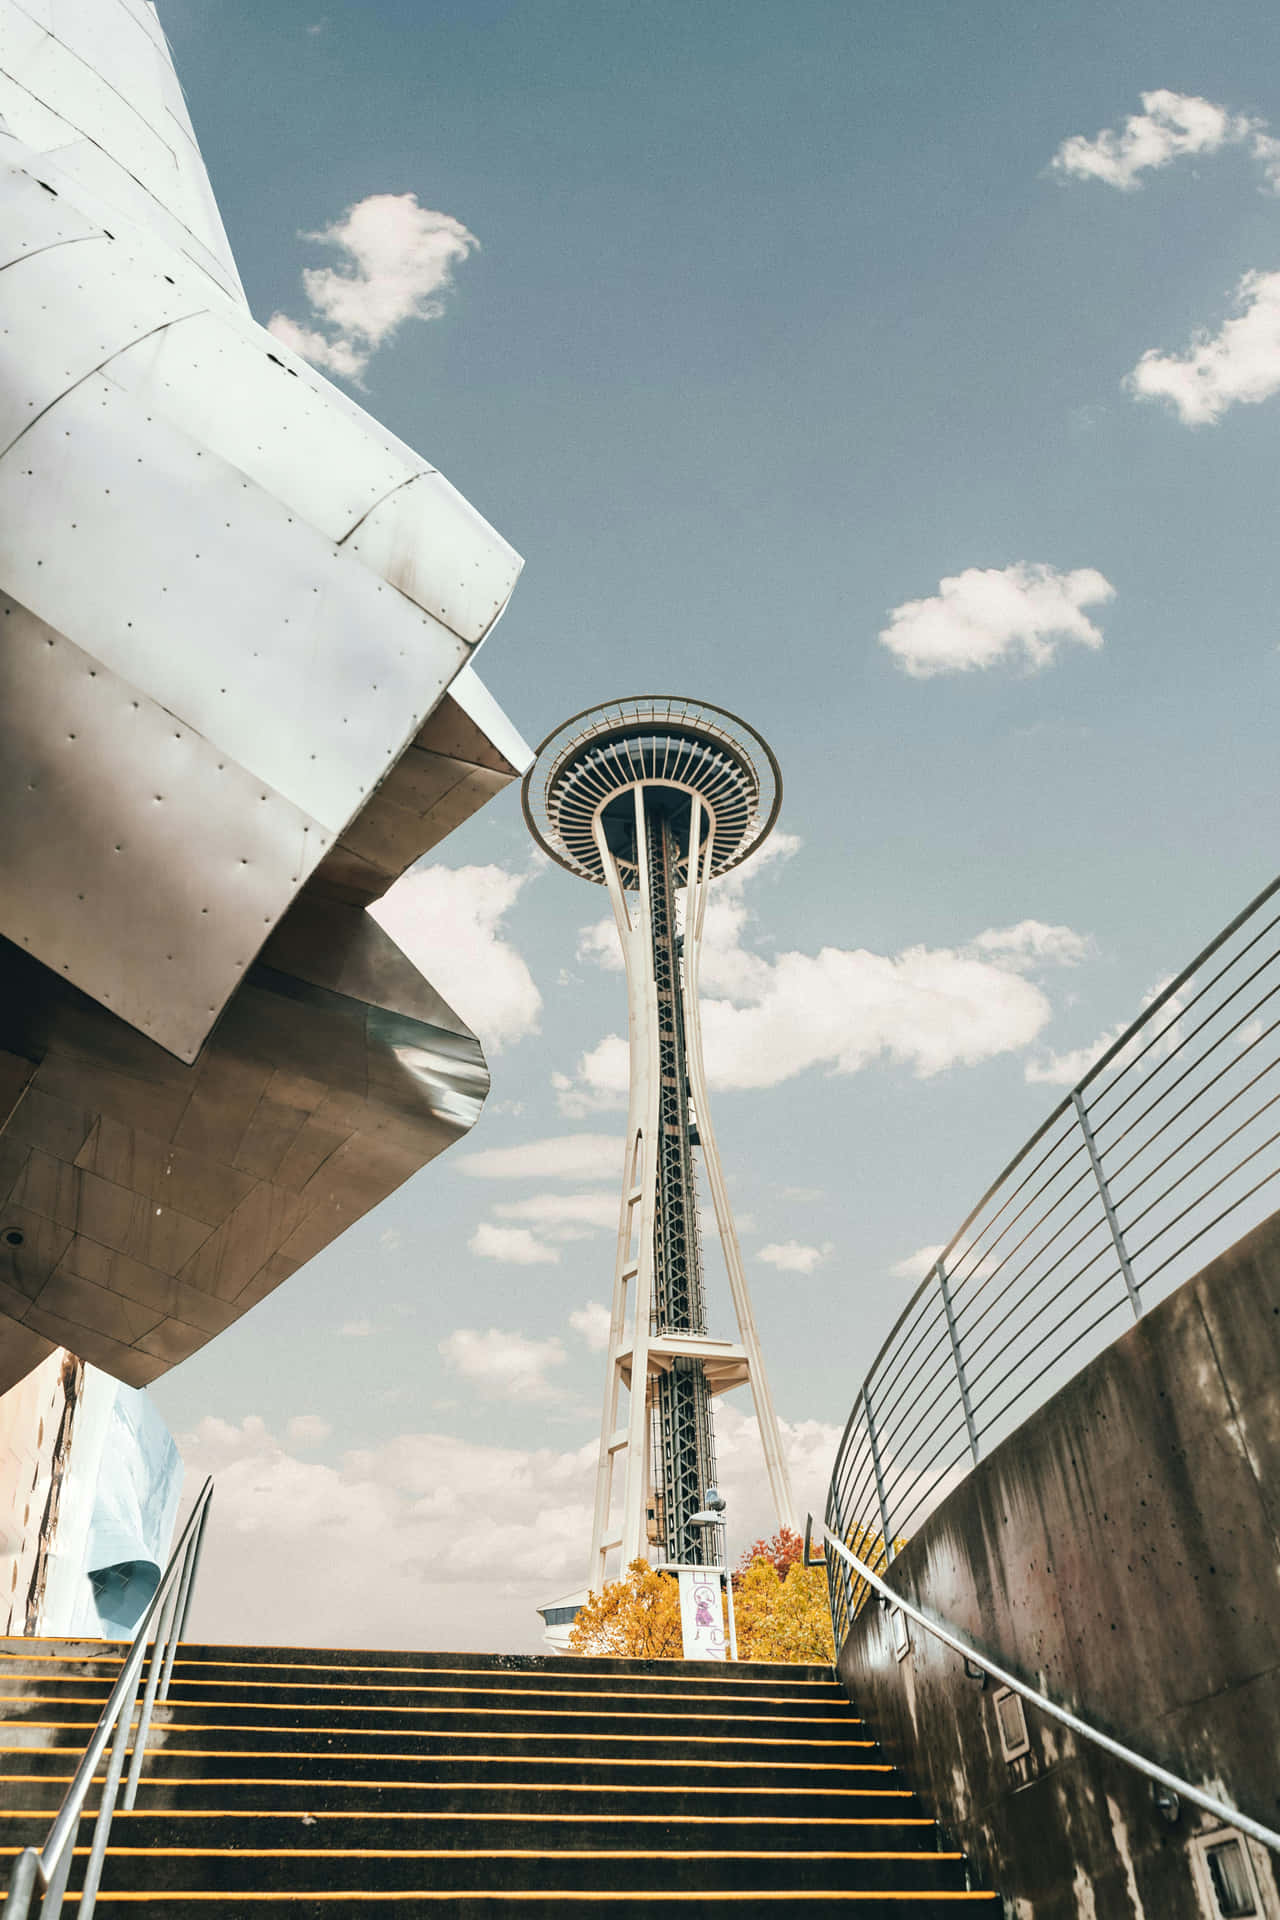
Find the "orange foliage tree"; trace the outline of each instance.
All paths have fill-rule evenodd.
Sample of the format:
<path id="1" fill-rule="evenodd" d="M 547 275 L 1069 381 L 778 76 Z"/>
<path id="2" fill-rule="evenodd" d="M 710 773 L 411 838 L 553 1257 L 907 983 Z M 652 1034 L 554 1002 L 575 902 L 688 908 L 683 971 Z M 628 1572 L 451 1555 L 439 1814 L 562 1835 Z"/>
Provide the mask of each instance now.
<path id="1" fill-rule="evenodd" d="M 572 1653 L 589 1656 L 650 1659 L 682 1657 L 683 1646 L 678 1583 L 672 1575 L 655 1570 L 642 1558 L 630 1564 L 625 1578 L 605 1584 L 599 1596 L 593 1592 L 578 1613 L 568 1642 Z"/>
<path id="2" fill-rule="evenodd" d="M 804 1568 L 802 1539 L 794 1530 L 784 1527 L 770 1541 L 763 1538 L 747 1549 L 733 1578 L 735 1616 L 739 1659 L 756 1661 L 829 1664 L 835 1659 L 824 1568 Z"/>

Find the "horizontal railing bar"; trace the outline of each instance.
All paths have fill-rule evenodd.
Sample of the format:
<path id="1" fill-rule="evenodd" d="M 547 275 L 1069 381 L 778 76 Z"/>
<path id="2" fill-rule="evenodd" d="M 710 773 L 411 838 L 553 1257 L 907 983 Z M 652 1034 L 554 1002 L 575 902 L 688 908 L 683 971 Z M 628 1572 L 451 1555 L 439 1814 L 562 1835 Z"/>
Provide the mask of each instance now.
<path id="1" fill-rule="evenodd" d="M 891 1493 L 899 1506 L 935 1464 L 949 1446 L 963 1434 L 967 1448 L 968 1434 L 962 1416 L 959 1421 L 946 1430 L 932 1454 L 916 1466 L 914 1462 L 908 1464 L 916 1468 L 911 1477 L 904 1481 L 903 1474 L 899 1474 L 893 1483 L 886 1482 L 886 1505 L 888 1507 Z M 901 1526 L 893 1526 L 895 1535 L 901 1531 Z"/>
<path id="2" fill-rule="evenodd" d="M 842 1540 L 824 1526 L 824 1539 L 851 1564 L 860 1577 L 882 1597 L 955 1652 L 1071 1730 L 1228 1825 L 1233 1826 L 1273 1850 L 1280 1851 L 1280 1833 L 1255 1820 L 1227 1802 L 1205 1792 L 1118 1741 L 1049 1698 L 995 1662 L 979 1648 L 927 1614 L 888 1585 L 882 1576 L 852 1553 Z"/>
<path id="3" fill-rule="evenodd" d="M 1190 1213 L 1200 1206 L 1270 1145 L 1280 1139 L 1280 1129 L 1245 1156 L 1150 1237 L 1136 1252 L 1134 1257 L 1138 1258 Z"/>
<path id="4" fill-rule="evenodd" d="M 987 1304 L 976 1318 L 966 1324 L 965 1330 L 970 1341 L 977 1330 L 997 1309 L 1005 1307 L 1011 1290 L 1023 1279 L 1032 1276 L 1032 1270 L 1041 1259 L 1052 1250 L 1057 1235 L 1069 1230 L 1081 1216 L 1097 1208 L 1099 1201 L 1095 1183 L 1078 1206 L 1032 1254 L 1010 1279 L 1003 1293 Z M 1033 1287 L 1041 1285 L 1099 1225 L 1106 1226 L 1106 1216 L 1103 1212 L 1043 1271 L 1030 1279 Z M 978 1343 L 979 1347 L 992 1336 L 989 1332 Z"/>
<path id="5" fill-rule="evenodd" d="M 989 1257 L 993 1249 L 1042 1193 L 1049 1188 L 1079 1147 L 1079 1137 L 1071 1114 L 1071 1124 L 1051 1145 L 981 1228 L 958 1253 L 959 1235 L 947 1253 L 948 1272 L 969 1277 L 976 1268 L 972 1265 L 966 1269 L 965 1262 L 976 1256 L 976 1265 L 980 1266 Z M 983 1246 L 984 1239 L 993 1230 L 1007 1210 L 1064 1145 L 1068 1149 L 1064 1165 L 1054 1169 L 1009 1219 L 994 1240 Z"/>
<path id="6" fill-rule="evenodd" d="M 989 1416 L 988 1427 L 993 1429 L 1001 1418 L 1020 1402 L 1046 1374 L 1050 1373 L 1058 1360 L 1066 1357 L 1087 1340 L 1089 1335 L 1116 1313 L 1123 1313 L 1126 1327 L 1133 1324 L 1130 1303 L 1126 1292 L 1122 1292 L 1078 1333 L 1069 1346 L 1060 1350 L 1030 1381 L 1026 1382 L 999 1408 Z M 1121 1277 L 1118 1267 L 1104 1285 Z M 1090 1298 L 1102 1291 L 1101 1285 Z M 1009 1378 L 1016 1369 L 1004 1377 Z"/>
<path id="7" fill-rule="evenodd" d="M 928 1517 L 925 1509 L 930 1510 L 944 1494 L 948 1482 L 958 1468 L 964 1470 L 960 1477 L 965 1478 L 972 1465 L 968 1449 L 966 1433 L 964 1443 L 952 1457 L 921 1491 L 911 1506 L 904 1509 L 894 1525 L 895 1539 L 909 1538 L 909 1531 L 914 1525 L 921 1524 Z"/>
<path id="8" fill-rule="evenodd" d="M 1089 1184 L 1092 1168 L 1082 1139 L 1078 1135 L 1073 1148 L 1073 1158 L 1078 1154 L 1085 1154 L 1084 1163 L 1073 1179 L 1032 1223 L 1017 1242 L 1007 1250 L 1002 1259 L 989 1272 L 972 1274 L 965 1279 L 976 1278 L 978 1284 L 967 1287 L 957 1286 L 957 1293 L 970 1304 L 998 1279 L 1007 1264 L 1033 1236 L 1071 1196 L 1081 1184 Z M 1070 1170 L 1069 1162 L 1053 1178 L 1059 1178 Z M 1037 1199 L 1046 1191 L 1047 1181 L 1032 1199 Z M 1008 1224 L 1015 1225 L 1021 1214 Z M 989 1251 L 985 1258 L 991 1258 Z"/>
<path id="9" fill-rule="evenodd" d="M 1105 1253 L 1114 1250 L 1106 1217 L 1097 1218 L 1064 1250 L 1043 1275 L 1037 1276 L 1019 1299 L 1019 1303 L 1042 1286 L 1044 1282 L 1054 1272 L 1095 1234 L 1101 1231 L 1108 1235 L 1103 1245 L 1068 1279 L 1059 1285 L 1059 1292 L 1064 1292 Z M 1004 1321 L 990 1329 L 981 1340 L 969 1346 L 968 1351 L 973 1357 L 1001 1332 Z M 1043 1309 L 1038 1309 L 1034 1319 Z"/>
<path id="10" fill-rule="evenodd" d="M 921 1398 L 939 1378 L 953 1382 L 955 1378 L 950 1348 L 939 1352 L 929 1371 L 913 1377 L 919 1382 L 918 1390 L 904 1406 L 900 1401 L 887 1409 L 882 1406 L 875 1409 L 877 1443 L 881 1442 L 900 1432 L 904 1421 L 918 1404 Z"/>
<path id="11" fill-rule="evenodd" d="M 890 1396 L 909 1367 L 910 1360 L 941 1331 L 945 1331 L 945 1320 L 939 1299 L 935 1303 L 939 1325 L 927 1320 L 913 1335 L 911 1344 L 903 1349 L 901 1362 L 893 1374 L 879 1381 L 869 1378 L 866 1384 L 868 1393 L 873 1395 L 872 1412 L 878 1423 L 885 1410 L 895 1404 Z"/>
<path id="12" fill-rule="evenodd" d="M 986 1403 L 1021 1367 L 1029 1362 L 1048 1340 L 1079 1313 L 1107 1287 L 1123 1277 L 1119 1266 L 1113 1268 L 1072 1308 L 1071 1313 L 1045 1332 L 1040 1339 L 1021 1356 L 1017 1362 L 987 1388 L 987 1392 L 975 1401 L 975 1408 Z M 1057 1357 L 1061 1358 L 1072 1351 L 1087 1335 L 1098 1322 L 1094 1321 L 1064 1346 L 1057 1349 Z M 1127 1295 L 1121 1295 L 1106 1311 L 1102 1318 L 1128 1304 Z"/>
<path id="13" fill-rule="evenodd" d="M 1119 1085 L 1121 1080 L 1141 1061 L 1154 1045 L 1176 1026 L 1213 987 L 1229 973 L 1234 966 L 1238 965 L 1267 934 L 1280 925 L 1280 914 L 1269 922 L 1214 975 L 1203 984 L 1186 1004 L 1178 1010 L 1174 1020 L 1158 1034 L 1128 1062 L 1123 1067 L 1109 1084 L 1106 1091 L 1111 1092 Z M 1197 970 L 1197 963 L 1193 963 L 1190 969 L 1183 972 L 1178 981 L 1165 990 L 1160 999 L 1152 1003 L 1151 1007 L 1145 1010 L 1145 1017 L 1150 1018 L 1160 1005 L 1167 1002 L 1168 998 L 1177 990 L 1178 984 L 1185 984 L 1186 980 Z M 1098 1126 L 1104 1126 L 1110 1122 L 1132 1095 L 1126 1095 L 1125 1101 L 1120 1103 L 1105 1116 L 1099 1119 Z M 1192 1032 L 1200 1032 L 1215 1015 L 1210 1011 Z M 1280 881 L 1273 883 L 1272 892 Z M 1225 1005 L 1228 1001 L 1223 1001 L 1220 1005 Z M 1157 1071 L 1160 1063 L 1152 1071 Z M 1250 912 L 1252 908 L 1245 911 Z"/>
<path id="14" fill-rule="evenodd" d="M 1129 1233 L 1166 1199 L 1177 1190 L 1180 1185 L 1227 1147 L 1242 1133 L 1251 1126 L 1280 1101 L 1280 1092 L 1277 1092 L 1204 1153 L 1194 1162 L 1177 1175 L 1162 1191 L 1147 1203 L 1142 1210 L 1128 1218 L 1126 1225 Z M 1167 1156 L 1162 1166 L 1186 1148 L 1197 1135 L 1193 1135 L 1176 1150 L 1174 1155 Z M 1202 1197 L 1209 1197 L 1207 1191 Z M 1131 1192 L 1138 1192 L 1137 1187 Z M 1240 1162 L 1238 1166 L 1246 1163 Z"/>
<path id="15" fill-rule="evenodd" d="M 1177 1112 L 1163 1121 L 1160 1129 L 1145 1140 L 1108 1175 L 1113 1191 L 1117 1181 L 1163 1134 L 1169 1132 L 1234 1066 L 1243 1062 L 1254 1048 L 1280 1027 L 1280 1019 L 1262 1034 L 1190 1097 Z M 1201 1132 L 1224 1114 L 1255 1085 L 1280 1064 L 1280 1055 L 1269 1061 L 1232 1093 L 1159 1162 L 1142 1174 L 1140 1179 L 1115 1200 L 1117 1208 L 1132 1197 L 1147 1180 L 1151 1178 Z"/>
<path id="16" fill-rule="evenodd" d="M 1149 1105 L 1131 1121 L 1129 1126 L 1117 1138 L 1106 1145 L 1104 1152 L 1110 1153 L 1138 1127 L 1192 1074 L 1207 1061 L 1214 1052 L 1251 1019 L 1273 994 L 1280 990 L 1280 981 L 1275 988 L 1243 1013 L 1173 1081 L 1166 1086 Z M 1141 1091 L 1139 1087 L 1134 1089 L 1135 1096 Z M 1225 1072 L 1235 1063 L 1229 1062 Z"/>
<path id="17" fill-rule="evenodd" d="M 1096 1279 L 1089 1291 L 1081 1296 L 1059 1320 L 1026 1344 L 1021 1358 L 1015 1366 L 1032 1357 L 1044 1343 L 1070 1324 L 1098 1293 L 1118 1277 L 1123 1281 L 1123 1270 L 1112 1265 L 1101 1279 Z M 1016 1339 L 1025 1337 L 1032 1322 L 1028 1322 L 1017 1334 L 989 1356 L 982 1367 L 973 1374 L 974 1385 L 987 1376 L 1014 1344 Z M 1005 1373 L 999 1381 L 987 1387 L 984 1393 L 975 1396 L 973 1402 L 975 1414 L 1009 1374 Z M 1036 1320 L 1060 1302 L 1052 1297 L 1036 1315 Z M 1085 1277 L 1091 1269 L 1087 1267 L 1078 1271 L 1071 1284 Z M 1076 1342 L 1073 1337 L 1059 1352 L 1069 1351 Z M 1114 1248 L 1109 1246 L 1106 1250 L 1114 1256 Z"/>

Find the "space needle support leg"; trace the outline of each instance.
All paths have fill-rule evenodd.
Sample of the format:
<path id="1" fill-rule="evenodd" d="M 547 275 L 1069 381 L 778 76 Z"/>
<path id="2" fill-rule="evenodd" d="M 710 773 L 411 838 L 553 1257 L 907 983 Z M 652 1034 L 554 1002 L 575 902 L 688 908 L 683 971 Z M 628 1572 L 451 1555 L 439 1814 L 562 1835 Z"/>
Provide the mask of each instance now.
<path id="1" fill-rule="evenodd" d="M 685 918 L 685 1008 L 689 1079 L 696 1111 L 703 1158 L 743 1347 L 747 1354 L 749 1378 L 768 1478 L 779 1525 L 796 1529 L 797 1511 L 768 1384 L 736 1230 L 707 1100 L 700 1017 L 699 979 L 702 938 L 714 846 L 714 831 L 708 834 L 704 855 L 699 859 L 702 802 L 695 797 L 691 822 Z"/>
<path id="2" fill-rule="evenodd" d="M 645 825 L 640 793 L 636 793 L 636 825 L 641 893 L 632 914 L 599 816 L 592 826 L 621 943 L 628 987 L 631 1065 L 629 1106 L 609 1338 L 609 1352 L 596 1479 L 589 1584 L 598 1593 L 605 1584 L 608 1554 L 615 1545 L 621 1548 L 621 1571 L 647 1549 L 646 1502 L 648 1483 L 647 1371 L 653 1265 L 657 1119 L 657 1002 L 650 937 Z M 610 1524 L 617 1454 L 624 1454 L 621 1528 L 611 1535 Z M 630 1372 L 629 1408 L 625 1433 L 618 1424 L 624 1369 Z"/>

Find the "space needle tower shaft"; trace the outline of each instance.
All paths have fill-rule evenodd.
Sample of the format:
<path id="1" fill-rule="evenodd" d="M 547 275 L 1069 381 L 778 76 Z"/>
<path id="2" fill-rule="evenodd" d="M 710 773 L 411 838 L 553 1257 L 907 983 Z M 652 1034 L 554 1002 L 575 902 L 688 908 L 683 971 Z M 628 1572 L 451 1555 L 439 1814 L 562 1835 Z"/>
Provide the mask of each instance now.
<path id="1" fill-rule="evenodd" d="M 544 742 L 524 787 L 525 812 L 536 839 L 562 866 L 607 888 L 622 949 L 628 989 L 630 1072 L 628 1119 L 591 1546 L 590 1584 L 598 1591 L 612 1570 L 646 1556 L 668 1564 L 697 1565 L 718 1558 L 720 1544 L 708 1528 L 690 1524 L 715 1476 L 712 1399 L 733 1386 L 750 1385 L 778 1524 L 794 1525 L 794 1506 L 725 1181 L 708 1110 L 698 998 L 699 967 L 710 880 L 746 859 L 772 828 L 781 799 L 776 762 L 762 739 L 733 716 L 703 703 L 648 697 L 611 704 L 574 717 Z M 737 1341 L 711 1338 L 706 1317 L 695 1154 L 708 1184 L 737 1324 Z"/>

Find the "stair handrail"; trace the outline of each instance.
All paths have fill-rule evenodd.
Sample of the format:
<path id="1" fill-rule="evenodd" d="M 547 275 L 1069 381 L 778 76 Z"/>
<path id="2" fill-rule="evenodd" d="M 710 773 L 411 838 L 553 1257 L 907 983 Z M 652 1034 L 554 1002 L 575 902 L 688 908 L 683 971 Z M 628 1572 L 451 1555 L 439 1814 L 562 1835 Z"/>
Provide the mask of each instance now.
<path id="1" fill-rule="evenodd" d="M 999 1684 L 1008 1687 L 1048 1716 L 1135 1769 L 1160 1786 L 1270 1848 L 1280 1853 L 1280 1833 L 1251 1818 L 1221 1799 L 1206 1792 L 1121 1743 L 1018 1678 L 956 1632 L 936 1620 L 894 1590 L 823 1523 L 822 1531 L 826 1541 L 878 1595 Z M 813 1515 L 806 1516 L 803 1557 L 805 1567 L 826 1566 L 826 1559 L 811 1557 Z"/>
<path id="2" fill-rule="evenodd" d="M 34 1896 L 43 1892 L 39 1920 L 56 1920 L 62 1909 L 80 1825 L 94 1776 L 110 1741 L 111 1751 L 78 1909 L 80 1920 L 91 1920 L 131 1732 L 132 1758 L 122 1801 L 126 1811 L 134 1807 L 154 1704 L 167 1699 L 175 1654 L 185 1626 L 195 1583 L 213 1489 L 213 1479 L 207 1477 L 136 1632 L 114 1686 L 41 1848 L 25 1847 L 14 1861 L 3 1911 L 4 1920 L 28 1920 Z M 133 1732 L 133 1715 L 153 1621 L 155 1632 L 140 1717 Z"/>

